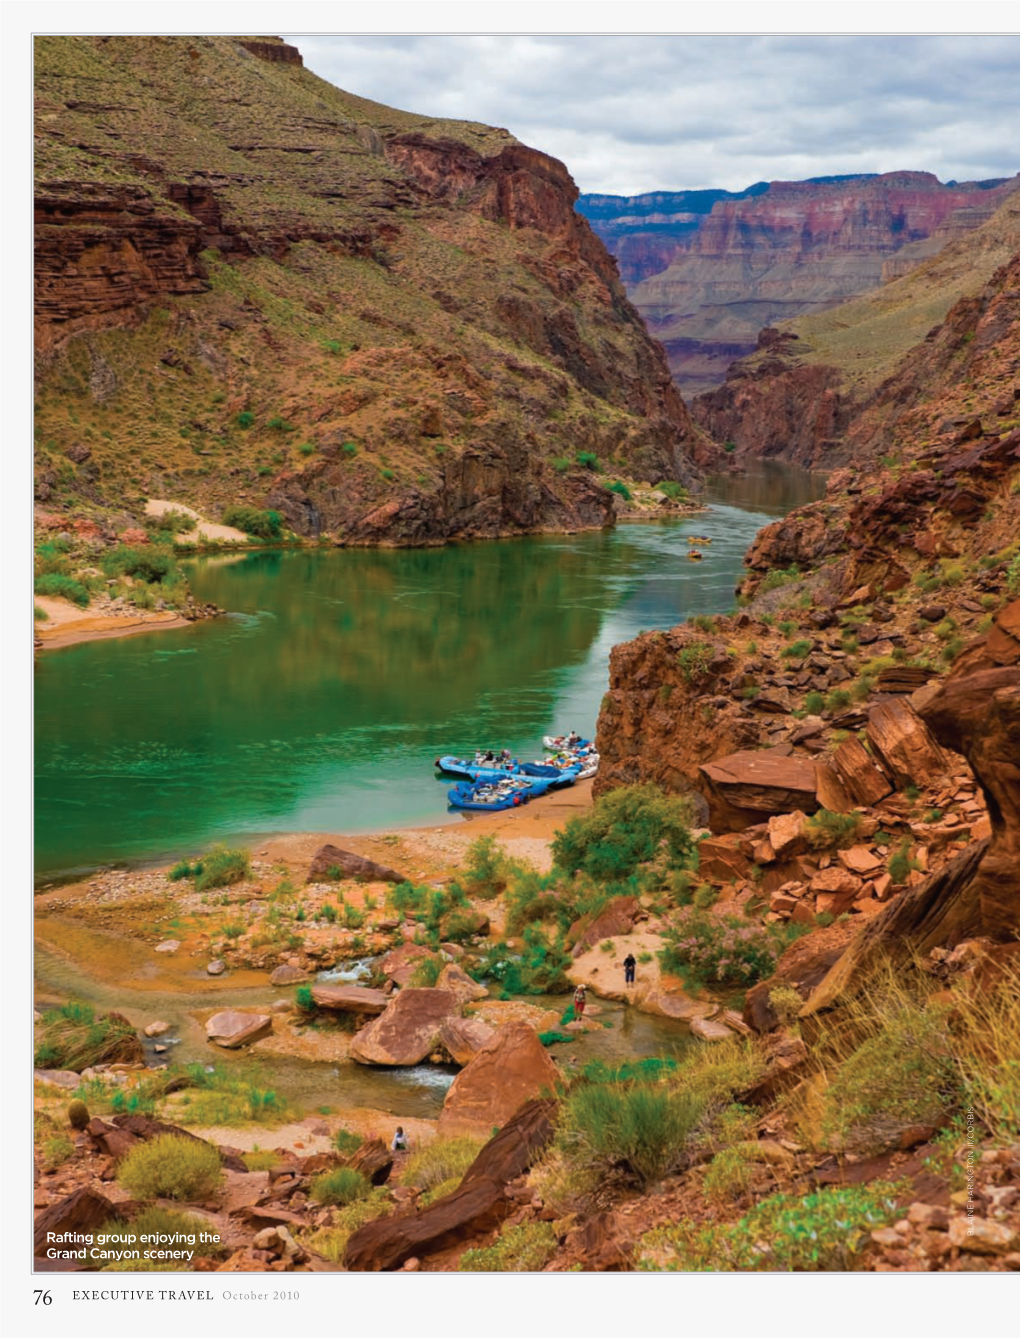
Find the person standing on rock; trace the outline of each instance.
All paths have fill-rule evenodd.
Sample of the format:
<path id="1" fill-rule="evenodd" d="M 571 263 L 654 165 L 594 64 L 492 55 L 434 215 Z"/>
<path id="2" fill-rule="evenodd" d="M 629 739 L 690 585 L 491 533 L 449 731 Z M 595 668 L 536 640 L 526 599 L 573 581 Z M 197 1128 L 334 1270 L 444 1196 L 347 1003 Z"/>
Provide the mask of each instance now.
<path id="1" fill-rule="evenodd" d="M 635 983 L 636 967 L 637 963 L 633 953 L 629 953 L 624 960 L 623 964 L 625 972 L 625 984 L 631 984 Z"/>
<path id="2" fill-rule="evenodd" d="M 397 1126 L 391 1145 L 391 1151 L 398 1152 L 396 1151 L 404 1152 L 408 1151 L 408 1142 L 407 1137 L 402 1126 Z"/>
<path id="3" fill-rule="evenodd" d="M 573 998 L 574 1016 L 574 1020 L 579 1022 L 583 1020 L 583 1014 L 586 1003 L 586 986 L 582 983 L 577 988 Z"/>

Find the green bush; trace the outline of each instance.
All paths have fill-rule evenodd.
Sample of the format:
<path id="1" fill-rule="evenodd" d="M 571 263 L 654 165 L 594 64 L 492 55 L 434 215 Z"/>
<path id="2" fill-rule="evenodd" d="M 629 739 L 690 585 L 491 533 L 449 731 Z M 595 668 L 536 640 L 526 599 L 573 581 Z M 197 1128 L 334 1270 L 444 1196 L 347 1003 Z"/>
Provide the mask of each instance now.
<path id="1" fill-rule="evenodd" d="M 345 1156 L 350 1156 L 362 1146 L 364 1139 L 360 1133 L 341 1126 L 335 1133 L 333 1139 L 333 1145 L 337 1152 Z"/>
<path id="2" fill-rule="evenodd" d="M 49 573 L 34 577 L 34 592 L 38 595 L 63 598 L 81 607 L 88 607 L 91 597 L 87 588 L 79 581 L 69 576 L 56 573 Z"/>
<path id="3" fill-rule="evenodd" d="M 146 528 L 154 531 L 158 534 L 167 534 L 171 535 L 190 532 L 196 525 L 195 519 L 182 511 L 174 509 L 170 509 L 156 516 L 148 516 L 143 520 Z"/>
<path id="4" fill-rule="evenodd" d="M 668 945 L 657 954 L 663 970 L 680 976 L 689 989 L 715 986 L 747 988 L 772 974 L 782 946 L 777 938 L 761 927 L 749 925 L 733 916 L 710 917 L 693 908 L 681 910 L 665 937 Z"/>
<path id="5" fill-rule="evenodd" d="M 630 489 L 621 481 L 618 480 L 605 485 L 607 490 L 621 497 L 626 501 L 632 500 L 632 495 Z"/>
<path id="6" fill-rule="evenodd" d="M 354 458 L 358 453 L 358 447 L 356 443 L 352 441 L 347 441 L 342 444 L 341 449 L 344 455 L 350 458 Z"/>
<path id="7" fill-rule="evenodd" d="M 315 443 L 306 441 L 300 444 L 297 449 L 304 456 L 310 456 L 316 452 L 317 448 Z"/>
<path id="8" fill-rule="evenodd" d="M 808 818 L 804 826 L 804 831 L 808 844 L 813 850 L 842 849 L 854 844 L 860 827 L 861 814 L 855 811 L 848 814 L 840 814 L 822 808 Z"/>
<path id="9" fill-rule="evenodd" d="M 219 1187 L 222 1179 L 220 1158 L 216 1148 L 208 1143 L 174 1134 L 165 1134 L 130 1148 L 118 1166 L 117 1181 L 136 1199 L 168 1198 L 179 1201 L 208 1199 Z"/>
<path id="10" fill-rule="evenodd" d="M 444 967 L 443 959 L 437 955 L 430 955 L 419 958 L 416 962 L 409 984 L 416 988 L 434 988 Z"/>
<path id="11" fill-rule="evenodd" d="M 317 1176 L 312 1182 L 309 1192 L 311 1198 L 316 1202 L 323 1205 L 346 1205 L 368 1196 L 372 1187 L 364 1175 L 350 1167 L 339 1167 Z"/>
<path id="12" fill-rule="evenodd" d="M 221 845 L 217 845 L 204 855 L 201 862 L 201 871 L 195 878 L 195 890 L 201 892 L 211 888 L 231 885 L 247 878 L 250 873 L 250 858 L 247 851 L 240 849 L 230 849 Z"/>
<path id="13" fill-rule="evenodd" d="M 759 588 L 759 593 L 766 593 L 779 588 L 801 578 L 802 572 L 797 564 L 791 564 L 787 569 L 772 568 L 766 575 Z"/>
<path id="14" fill-rule="evenodd" d="M 658 483 L 656 486 L 658 490 L 664 494 L 671 500 L 675 502 L 687 502 L 690 498 L 689 490 L 681 484 L 672 480 L 667 480 Z"/>
<path id="15" fill-rule="evenodd" d="M 655 1183 L 679 1164 L 685 1153 L 689 1139 L 703 1111 L 703 1103 L 689 1093 L 670 1090 L 664 1086 L 596 1084 L 582 1086 L 568 1096 L 562 1106 L 556 1141 L 563 1153 L 574 1165 L 595 1163 L 628 1168 L 643 1185 Z"/>
<path id="16" fill-rule="evenodd" d="M 236 421 L 239 427 L 247 429 L 254 423 L 255 419 L 254 413 L 247 411 L 242 411 L 236 417 Z"/>
<path id="17" fill-rule="evenodd" d="M 850 692 L 844 689 L 834 689 L 827 694 L 825 700 L 825 709 L 829 712 L 834 713 L 846 709 L 851 703 L 851 696 Z"/>
<path id="18" fill-rule="evenodd" d="M 34 622 L 49 621 L 49 616 L 45 609 L 36 604 L 34 607 Z"/>
<path id="19" fill-rule="evenodd" d="M 811 641 L 802 639 L 794 642 L 786 646 L 781 653 L 783 657 L 802 659 L 811 653 L 812 645 Z"/>
<path id="20" fill-rule="evenodd" d="M 90 1115 L 87 1107 L 82 1100 L 73 1100 L 68 1107 L 68 1121 L 71 1127 L 78 1131 L 85 1131 L 90 1121 Z"/>
<path id="21" fill-rule="evenodd" d="M 471 895 L 486 899 L 500 895 L 507 887 L 510 868 L 506 853 L 493 836 L 482 836 L 471 843 L 466 853 L 466 860 L 461 876 L 465 888 Z"/>
<path id="22" fill-rule="evenodd" d="M 380 470 L 380 475 L 382 479 L 388 482 L 393 480 L 395 477 L 395 472 L 389 468 L 384 468 Z"/>
<path id="23" fill-rule="evenodd" d="M 824 708 L 825 702 L 823 694 L 817 691 L 811 691 L 806 696 L 804 700 L 804 709 L 811 715 L 819 715 Z"/>
<path id="24" fill-rule="evenodd" d="M 460 1259 L 457 1270 L 467 1272 L 540 1272 L 556 1253 L 559 1245 L 551 1223 L 539 1222 L 505 1227 L 495 1242 L 487 1247 L 466 1250 Z"/>
<path id="25" fill-rule="evenodd" d="M 671 866 L 679 866 L 692 851 L 688 805 L 682 797 L 665 795 L 657 786 L 647 784 L 621 787 L 601 796 L 584 816 L 574 817 L 553 837 L 552 848 L 555 864 L 570 873 L 582 871 L 597 881 L 619 880 L 633 873 L 638 865 L 656 858 L 661 844 L 665 842 Z"/>
<path id="26" fill-rule="evenodd" d="M 911 843 L 909 838 L 905 838 L 894 853 L 889 858 L 887 864 L 887 870 L 894 884 L 899 885 L 905 883 L 910 872 L 919 867 L 916 862 L 910 858 Z"/>
<path id="27" fill-rule="evenodd" d="M 704 642 L 698 642 L 683 648 L 678 654 L 677 662 L 681 675 L 686 683 L 691 684 L 702 681 L 708 674 L 714 653 L 712 646 Z"/>
<path id="28" fill-rule="evenodd" d="M 853 1271 L 870 1239 L 870 1232 L 897 1219 L 897 1185 L 876 1181 L 869 1185 L 822 1190 L 808 1195 L 776 1194 L 762 1201 L 737 1222 L 702 1226 L 688 1221 L 647 1233 L 642 1239 L 639 1268 L 653 1270 L 723 1272 Z"/>
<path id="29" fill-rule="evenodd" d="M 597 454 L 590 452 L 579 452 L 575 457 L 576 464 L 581 467 L 600 474 L 602 471 Z"/>
<path id="30" fill-rule="evenodd" d="M 182 859 L 170 868 L 167 875 L 170 881 L 178 881 L 183 879 L 196 877 L 203 872 L 204 865 L 201 859 L 192 864 L 186 859 Z"/>
<path id="31" fill-rule="evenodd" d="M 550 463 L 555 472 L 562 474 L 568 472 L 573 466 L 573 462 L 569 457 L 563 456 L 558 456 L 551 459 Z"/>
<path id="32" fill-rule="evenodd" d="M 402 1183 L 424 1190 L 432 1189 L 454 1178 L 459 1183 L 479 1153 L 483 1145 L 482 1141 L 467 1137 L 437 1138 L 423 1144 L 409 1155 L 402 1174 Z"/>
<path id="33" fill-rule="evenodd" d="M 316 1006 L 313 999 L 311 987 L 307 985 L 301 985 L 296 989 L 294 998 L 296 1006 L 301 1012 L 310 1013 L 316 1011 Z"/>
<path id="34" fill-rule="evenodd" d="M 223 513 L 223 523 L 238 529 L 254 537 L 270 540 L 280 539 L 282 531 L 282 518 L 279 512 L 272 510 L 262 510 L 249 506 L 233 505 L 226 508 Z"/>

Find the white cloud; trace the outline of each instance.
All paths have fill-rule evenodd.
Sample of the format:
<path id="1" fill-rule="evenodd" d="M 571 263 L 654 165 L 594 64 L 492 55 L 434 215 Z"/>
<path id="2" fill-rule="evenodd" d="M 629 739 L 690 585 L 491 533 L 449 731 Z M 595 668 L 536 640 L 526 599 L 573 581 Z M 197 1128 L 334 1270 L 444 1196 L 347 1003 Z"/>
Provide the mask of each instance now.
<path id="1" fill-rule="evenodd" d="M 947 181 L 1010 175 L 1020 167 L 1014 138 L 1020 104 L 1020 38 L 1013 36 L 916 37 L 752 36 L 466 36 L 297 36 L 285 38 L 299 47 L 310 70 L 360 96 L 419 113 L 503 125 L 524 142 L 564 160 L 582 191 L 630 194 L 656 189 L 716 186 L 737 190 L 758 180 L 909 169 L 930 171 Z"/>

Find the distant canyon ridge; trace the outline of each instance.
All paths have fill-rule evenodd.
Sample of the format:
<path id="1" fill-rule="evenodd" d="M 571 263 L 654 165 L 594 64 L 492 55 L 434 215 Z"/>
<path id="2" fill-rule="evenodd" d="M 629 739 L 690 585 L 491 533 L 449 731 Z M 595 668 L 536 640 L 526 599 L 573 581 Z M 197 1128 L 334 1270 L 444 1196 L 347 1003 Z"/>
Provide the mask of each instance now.
<path id="1" fill-rule="evenodd" d="M 687 399 L 721 385 L 730 364 L 755 350 L 759 331 L 780 321 L 825 310 L 904 275 L 954 241 L 986 223 L 1020 183 L 1020 177 L 943 184 L 931 173 L 903 171 L 876 175 L 820 177 L 798 182 L 759 182 L 743 191 L 707 190 L 658 191 L 633 197 L 581 194 L 577 207 L 617 261 L 630 298 L 664 348 L 676 383 Z"/>

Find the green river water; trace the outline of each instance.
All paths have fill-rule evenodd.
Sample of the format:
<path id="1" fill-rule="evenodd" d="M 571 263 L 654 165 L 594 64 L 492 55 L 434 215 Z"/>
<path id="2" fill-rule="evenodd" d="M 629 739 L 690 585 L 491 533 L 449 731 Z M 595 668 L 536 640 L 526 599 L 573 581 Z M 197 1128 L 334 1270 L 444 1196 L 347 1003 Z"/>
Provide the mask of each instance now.
<path id="1" fill-rule="evenodd" d="M 228 609 L 226 617 L 176 630 L 49 651 L 38 660 L 35 688 L 35 841 L 37 878 L 47 881 L 108 864 L 166 859 L 201 849 L 216 840 L 243 841 L 277 831 L 357 832 L 444 821 L 448 784 L 434 780 L 432 762 L 440 754 L 505 743 L 518 756 L 540 756 L 543 735 L 575 729 L 590 737 L 607 686 L 609 649 L 643 630 L 671 626 L 695 614 L 728 611 L 747 546 L 761 525 L 822 494 L 821 477 L 779 471 L 714 481 L 707 494 L 711 509 L 686 521 L 624 524 L 611 531 L 450 546 L 442 549 L 267 552 L 198 559 L 189 572 L 197 596 Z M 711 536 L 703 563 L 687 561 L 687 534 Z"/>

